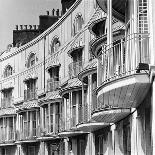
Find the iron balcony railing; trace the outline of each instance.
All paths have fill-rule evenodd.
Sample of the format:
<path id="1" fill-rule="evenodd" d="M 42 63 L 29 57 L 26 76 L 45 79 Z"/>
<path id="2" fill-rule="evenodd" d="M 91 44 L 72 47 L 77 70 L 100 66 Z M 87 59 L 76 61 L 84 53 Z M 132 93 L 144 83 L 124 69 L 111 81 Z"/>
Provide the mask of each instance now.
<path id="1" fill-rule="evenodd" d="M 36 89 L 32 90 L 24 90 L 24 99 L 25 101 L 30 100 L 36 99 L 37 98 L 37 94 L 36 91 L 37 93 Z"/>
<path id="2" fill-rule="evenodd" d="M 23 129 L 21 129 L 21 132 L 20 130 L 18 134 L 17 132 L 17 139 L 20 140 L 32 140 L 37 138 L 41 136 L 41 133 L 40 126 L 38 126 L 35 128 L 30 129 L 30 128 L 26 123 Z"/>
<path id="3" fill-rule="evenodd" d="M 54 91 L 59 88 L 60 84 L 60 81 L 56 81 L 55 79 L 51 78 L 47 80 L 47 91 L 50 92 Z"/>
<path id="4" fill-rule="evenodd" d="M 69 64 L 69 77 L 72 78 L 76 77 L 82 70 L 82 63 L 83 65 L 82 61 L 76 61 L 78 62 L 73 62 Z"/>
<path id="5" fill-rule="evenodd" d="M 112 42 L 114 43 L 105 47 L 104 47 L 102 51 L 98 57 L 100 70 L 101 72 L 99 73 L 101 78 L 100 80 L 99 78 L 99 84 L 101 84 L 123 76 L 129 75 L 140 71 L 141 69 L 144 70 L 146 69 L 147 70 L 146 64 L 149 64 L 150 62 L 149 43 L 149 39 L 148 34 L 131 34 L 125 38 Z M 138 67 L 141 66 L 141 68 Z"/>
<path id="6" fill-rule="evenodd" d="M 6 131 L 1 131 L 0 136 L 0 143 L 8 143 L 16 140 L 16 132 L 13 130 L 11 129 L 8 131 L 4 130 Z"/>
<path id="7" fill-rule="evenodd" d="M 1 107 L 4 108 L 11 107 L 13 105 L 13 101 L 14 101 L 12 96 L 10 97 L 1 99 Z"/>

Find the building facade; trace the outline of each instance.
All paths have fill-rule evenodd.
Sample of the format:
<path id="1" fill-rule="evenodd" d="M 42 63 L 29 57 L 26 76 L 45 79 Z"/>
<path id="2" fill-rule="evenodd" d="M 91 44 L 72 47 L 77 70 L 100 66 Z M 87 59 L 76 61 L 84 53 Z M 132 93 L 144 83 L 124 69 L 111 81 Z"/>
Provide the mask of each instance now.
<path id="1" fill-rule="evenodd" d="M 1 99 L 0 104 L 0 155 L 155 155 L 155 84 L 154 80 L 155 72 L 155 56 L 154 52 L 155 48 L 155 26 L 153 12 L 154 14 L 155 2 L 151 0 L 69 0 L 62 0 L 63 15 L 51 26 L 31 41 L 19 47 L 10 48 L 0 55 L 0 95 Z"/>

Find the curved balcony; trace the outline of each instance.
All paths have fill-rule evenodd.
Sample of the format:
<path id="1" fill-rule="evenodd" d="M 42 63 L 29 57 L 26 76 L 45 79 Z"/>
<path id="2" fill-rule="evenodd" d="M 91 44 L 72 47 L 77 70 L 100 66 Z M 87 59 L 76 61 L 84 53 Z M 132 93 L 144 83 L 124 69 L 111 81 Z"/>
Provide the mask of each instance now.
<path id="1" fill-rule="evenodd" d="M 51 78 L 47 80 L 47 92 L 51 92 L 54 91 L 59 88 L 60 85 L 60 81 L 57 81 L 52 78 Z"/>
<path id="2" fill-rule="evenodd" d="M 92 17 L 88 23 L 89 30 L 91 33 L 96 35 L 97 37 L 99 34 L 103 34 L 105 29 L 103 28 L 105 28 L 106 16 L 107 16 L 105 12 L 99 7 L 98 7 Z"/>
<path id="3" fill-rule="evenodd" d="M 83 80 L 81 79 L 89 74 L 92 74 L 97 72 L 97 59 L 94 59 L 90 61 L 84 65 L 83 64 L 83 68 L 81 72 L 79 72 L 78 77 L 80 80 Z"/>
<path id="4" fill-rule="evenodd" d="M 89 117 L 89 111 L 91 111 L 92 107 L 91 107 L 86 104 L 85 105 L 79 106 L 79 110 L 78 119 L 79 121 L 77 125 L 76 125 L 78 130 L 80 130 L 86 132 L 92 132 L 99 129 L 103 128 L 109 125 L 109 123 L 103 122 L 97 122 L 95 119 L 94 121 L 90 115 Z"/>
<path id="5" fill-rule="evenodd" d="M 70 63 L 68 67 L 69 67 L 69 77 L 72 78 L 77 77 L 77 75 L 78 75 L 81 70 L 82 72 L 82 61 L 76 61 L 78 62 L 74 62 Z"/>
<path id="6" fill-rule="evenodd" d="M 101 78 L 99 80 L 99 86 L 97 90 L 98 107 L 101 109 L 108 107 L 127 108 L 136 108 L 143 100 L 149 89 L 150 85 L 148 73 L 149 67 L 150 58 L 149 49 L 149 39 L 148 34 L 131 34 L 125 39 L 118 40 L 114 42 L 103 50 L 101 55 L 98 57 L 99 63 L 99 68 L 101 72 L 99 73 Z"/>
<path id="7" fill-rule="evenodd" d="M 75 122 L 76 121 L 72 118 L 65 120 L 62 118 L 60 120 L 59 131 L 58 135 L 62 137 L 70 137 L 79 135 L 83 134 L 87 133 L 82 131 L 78 129 L 77 128 Z"/>
<path id="8" fill-rule="evenodd" d="M 107 33 L 103 34 L 99 36 L 98 36 L 95 38 L 91 40 L 89 44 L 90 44 L 90 49 L 93 54 L 93 55 L 98 56 L 100 52 L 101 52 L 104 44 L 106 45 L 107 39 L 107 34 L 105 34 Z M 125 33 L 125 28 L 124 24 L 118 21 L 114 21 L 113 25 L 112 26 L 113 36 L 113 40 L 117 40 L 124 37 Z"/>
<path id="9" fill-rule="evenodd" d="M 102 109 L 98 108 L 100 109 L 95 109 L 92 114 L 92 120 L 99 122 L 110 123 L 115 123 L 129 115 L 131 112 L 131 110 L 129 109 L 124 109 L 114 108 Z"/>
<path id="10" fill-rule="evenodd" d="M 112 14 L 118 19 L 122 21 L 125 21 L 125 9 L 126 1 L 124 0 L 112 0 Z M 98 4 L 102 9 L 103 11 L 107 12 L 107 0 L 96 0 Z"/>

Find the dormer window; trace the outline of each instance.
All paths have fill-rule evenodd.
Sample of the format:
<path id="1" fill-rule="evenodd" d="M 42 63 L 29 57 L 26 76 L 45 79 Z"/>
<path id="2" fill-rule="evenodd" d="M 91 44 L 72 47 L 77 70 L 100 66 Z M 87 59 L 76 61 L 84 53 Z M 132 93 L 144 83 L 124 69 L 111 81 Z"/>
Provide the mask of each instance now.
<path id="1" fill-rule="evenodd" d="M 58 51 L 59 47 L 60 47 L 60 43 L 59 38 L 56 37 L 56 39 L 55 37 L 51 44 L 51 54 L 56 53 L 54 52 Z"/>
<path id="2" fill-rule="evenodd" d="M 29 57 L 27 66 L 28 68 L 33 66 L 35 63 L 35 55 L 36 54 L 32 53 L 31 54 Z"/>
<path id="3" fill-rule="evenodd" d="M 5 68 L 4 74 L 4 78 L 9 76 L 12 75 L 13 71 L 12 67 L 9 65 Z"/>
<path id="4" fill-rule="evenodd" d="M 84 21 L 81 14 L 78 14 L 74 20 L 73 27 L 73 36 L 77 34 L 82 28 L 82 26 L 84 23 Z"/>

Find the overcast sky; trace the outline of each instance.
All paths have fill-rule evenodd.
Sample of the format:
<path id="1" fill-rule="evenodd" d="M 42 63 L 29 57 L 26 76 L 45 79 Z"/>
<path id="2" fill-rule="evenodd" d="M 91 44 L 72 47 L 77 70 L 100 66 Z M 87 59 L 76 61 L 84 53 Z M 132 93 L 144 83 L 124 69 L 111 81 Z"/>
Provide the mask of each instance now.
<path id="1" fill-rule="evenodd" d="M 51 15 L 51 13 L 53 8 L 58 9 L 56 8 L 61 8 L 61 0 L 0 0 L 0 52 L 4 51 L 6 49 L 7 45 L 13 42 L 13 38 L 12 34 L 13 29 L 15 29 L 15 25 L 38 25 L 39 23 L 39 15 L 43 15 L 46 14 L 46 11 L 49 10 Z"/>

